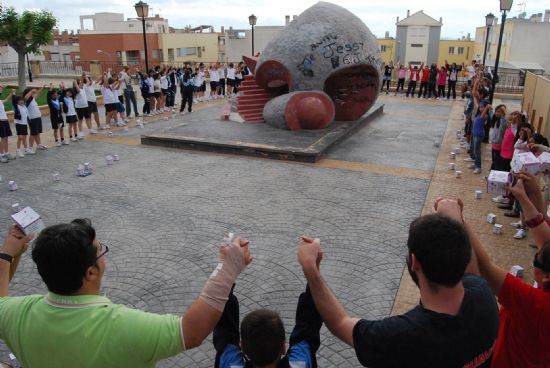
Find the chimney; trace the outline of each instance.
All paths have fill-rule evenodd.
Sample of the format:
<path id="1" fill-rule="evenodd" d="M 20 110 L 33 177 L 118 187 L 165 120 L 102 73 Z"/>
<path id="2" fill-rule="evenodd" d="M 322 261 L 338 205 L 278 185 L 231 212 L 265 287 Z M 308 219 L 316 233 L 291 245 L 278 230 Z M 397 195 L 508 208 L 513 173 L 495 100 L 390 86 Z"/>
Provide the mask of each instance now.
<path id="1" fill-rule="evenodd" d="M 293 15 L 292 20 L 296 20 L 298 16 L 297 15 Z"/>
<path id="2" fill-rule="evenodd" d="M 221 32 L 222 34 L 225 33 L 225 29 L 224 26 L 221 26 Z"/>
<path id="3" fill-rule="evenodd" d="M 286 15 L 285 18 L 285 26 L 288 26 L 290 22 L 290 15 Z"/>
<path id="4" fill-rule="evenodd" d="M 550 9 L 546 9 L 548 10 L 545 10 L 544 17 L 544 22 L 550 22 Z"/>
<path id="5" fill-rule="evenodd" d="M 411 16 L 410 15 L 410 10 L 407 10 L 407 17 Z"/>
<path id="6" fill-rule="evenodd" d="M 442 23 L 442 17 L 440 17 L 439 22 Z"/>
<path id="7" fill-rule="evenodd" d="M 471 41 L 471 37 L 470 33 L 467 33 L 467 35 L 466 39 L 469 41 Z"/>
<path id="8" fill-rule="evenodd" d="M 396 23 L 399 23 L 399 16 L 397 16 L 396 21 Z"/>
<path id="9" fill-rule="evenodd" d="M 389 31 L 386 31 L 385 34 L 385 38 L 388 39 L 389 39 Z"/>

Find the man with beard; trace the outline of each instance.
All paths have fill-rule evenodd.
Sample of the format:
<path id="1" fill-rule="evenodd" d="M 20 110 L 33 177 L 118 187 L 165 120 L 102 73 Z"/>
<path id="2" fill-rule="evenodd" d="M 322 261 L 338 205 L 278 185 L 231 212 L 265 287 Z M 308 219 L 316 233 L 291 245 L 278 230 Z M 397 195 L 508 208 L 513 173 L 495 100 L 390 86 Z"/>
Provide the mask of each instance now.
<path id="1" fill-rule="evenodd" d="M 462 211 L 462 202 L 458 200 L 439 199 L 434 206 L 435 214 L 423 216 L 413 221 L 410 227 L 407 245 L 408 250 L 406 260 L 408 270 L 420 291 L 420 304 L 405 314 L 378 320 L 367 320 L 350 317 L 322 277 L 317 266 L 323 257 L 319 239 L 303 237 L 298 252 L 298 258 L 310 288 L 316 307 L 331 333 L 354 348 L 360 364 L 370 367 L 489 367 L 498 331 L 498 313 L 496 301 L 486 281 L 480 277 L 470 242 L 478 241 L 475 234 L 463 220 Z"/>

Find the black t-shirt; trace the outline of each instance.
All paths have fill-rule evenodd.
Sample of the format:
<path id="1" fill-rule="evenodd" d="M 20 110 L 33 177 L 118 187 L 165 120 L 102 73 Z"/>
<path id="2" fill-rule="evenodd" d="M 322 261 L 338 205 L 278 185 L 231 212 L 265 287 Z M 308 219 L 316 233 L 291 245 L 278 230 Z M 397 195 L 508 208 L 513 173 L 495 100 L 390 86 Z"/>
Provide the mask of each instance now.
<path id="1" fill-rule="evenodd" d="M 377 321 L 360 320 L 355 326 L 353 332 L 354 347 L 360 363 L 364 366 L 373 368 L 380 367 L 443 367 L 447 368 L 460 367 L 490 367 L 490 360 L 497 336 L 499 323 L 496 299 L 484 279 L 474 275 L 465 275 L 462 280 L 465 290 L 464 298 L 459 314 L 455 316 L 438 313 L 425 309 L 420 305 L 404 314 Z"/>

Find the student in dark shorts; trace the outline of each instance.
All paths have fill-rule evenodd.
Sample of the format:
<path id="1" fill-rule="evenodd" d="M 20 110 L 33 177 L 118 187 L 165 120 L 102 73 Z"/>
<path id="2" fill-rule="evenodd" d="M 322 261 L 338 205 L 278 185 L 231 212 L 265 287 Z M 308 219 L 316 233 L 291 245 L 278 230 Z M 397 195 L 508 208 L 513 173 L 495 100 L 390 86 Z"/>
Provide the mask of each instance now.
<path id="1" fill-rule="evenodd" d="M 360 363 L 371 368 L 382 367 L 474 367 L 490 368 L 499 325 L 497 302 L 487 282 L 480 277 L 476 259 L 472 254 L 471 243 L 478 241 L 475 232 L 463 220 L 461 200 L 438 199 L 433 206 L 435 213 L 417 218 L 410 225 L 406 259 L 407 268 L 411 277 L 420 290 L 420 304 L 405 314 L 390 317 L 380 320 L 369 320 L 350 317 L 319 273 L 319 265 L 323 257 L 319 239 L 303 237 L 298 253 L 298 258 L 309 285 L 316 307 L 327 327 L 336 337 L 353 347 Z"/>
<path id="2" fill-rule="evenodd" d="M 63 88 L 61 93 L 63 105 L 63 110 L 66 115 L 66 120 L 69 125 L 69 131 L 70 141 L 75 142 L 80 139 L 83 139 L 83 137 L 79 137 L 78 132 L 78 127 L 77 125 L 78 119 L 75 107 L 74 96 L 74 90 L 71 88 L 66 89 L 62 83 L 60 87 Z"/>
<path id="3" fill-rule="evenodd" d="M 53 131 L 55 142 L 58 147 L 64 144 L 66 145 L 68 144 L 64 139 L 64 122 L 62 114 L 63 113 L 62 106 L 62 99 L 57 90 L 54 89 L 52 84 L 50 82 L 50 88 L 47 93 L 47 98 L 50 115 L 51 126 Z"/>
<path id="4" fill-rule="evenodd" d="M 9 153 L 8 148 L 8 137 L 12 136 L 12 133 L 4 106 L 4 103 L 8 102 L 12 97 L 14 90 L 12 90 L 12 93 L 7 96 L 4 100 L 0 100 L 0 162 L 5 163 L 11 159 L 15 159 L 16 155 Z M 1 84 L 0 87 L 0 95 L 4 88 Z"/>
<path id="5" fill-rule="evenodd" d="M 35 143 L 37 149 L 44 150 L 48 148 L 41 143 L 42 124 L 41 113 L 37 103 L 37 99 L 41 92 L 46 86 L 39 89 L 27 88 L 23 93 L 24 98 L 29 114 L 29 124 L 30 132 L 29 145 L 32 150 Z"/>
<path id="6" fill-rule="evenodd" d="M 31 150 L 28 146 L 28 111 L 25 105 L 23 96 L 16 96 L 14 93 L 12 96 L 12 103 L 14 114 L 14 121 L 16 130 L 17 138 L 17 142 L 16 155 L 19 157 L 25 157 L 25 154 L 34 154 L 35 152 Z M 21 149 L 24 148 L 24 154 Z"/>
<path id="7" fill-rule="evenodd" d="M 84 88 L 85 84 L 85 80 L 73 80 L 74 99 L 78 122 L 79 138 L 84 138 L 83 123 L 85 121 L 89 132 L 93 134 L 98 132 L 92 128 L 91 115 L 85 90 Z"/>

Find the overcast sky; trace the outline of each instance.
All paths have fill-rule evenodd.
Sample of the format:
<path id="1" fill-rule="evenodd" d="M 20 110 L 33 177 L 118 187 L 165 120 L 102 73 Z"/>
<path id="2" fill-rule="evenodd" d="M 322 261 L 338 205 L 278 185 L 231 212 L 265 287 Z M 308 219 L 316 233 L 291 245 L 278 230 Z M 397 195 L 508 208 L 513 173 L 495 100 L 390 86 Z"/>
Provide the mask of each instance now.
<path id="1" fill-rule="evenodd" d="M 340 0 L 334 2 L 346 8 L 360 17 L 377 37 L 383 37 L 386 30 L 394 37 L 396 17 L 404 18 L 409 8 L 413 14 L 420 9 L 437 20 L 443 16 L 442 38 L 458 38 L 470 32 L 474 38 L 476 26 L 484 25 L 484 16 L 488 13 L 499 14 L 499 0 L 468 0 L 452 1 L 416 0 L 412 1 L 402 0 Z M 258 25 L 284 25 L 284 15 L 297 15 L 317 2 L 312 0 L 158 0 L 146 0 L 152 9 L 150 12 L 168 18 L 170 26 L 181 29 L 187 25 L 213 25 L 218 31 L 221 26 L 239 28 L 249 28 L 247 16 L 253 13 L 258 17 Z M 92 14 L 96 12 L 115 12 L 124 13 L 126 17 L 135 17 L 134 1 L 116 0 L 3 0 L 4 4 L 15 7 L 19 11 L 26 9 L 40 9 L 46 6 L 58 19 L 60 29 L 79 29 L 79 15 Z M 524 10 L 529 16 L 534 13 L 544 13 L 544 9 L 550 9 L 550 0 L 515 0 L 510 16 L 516 16 Z"/>

